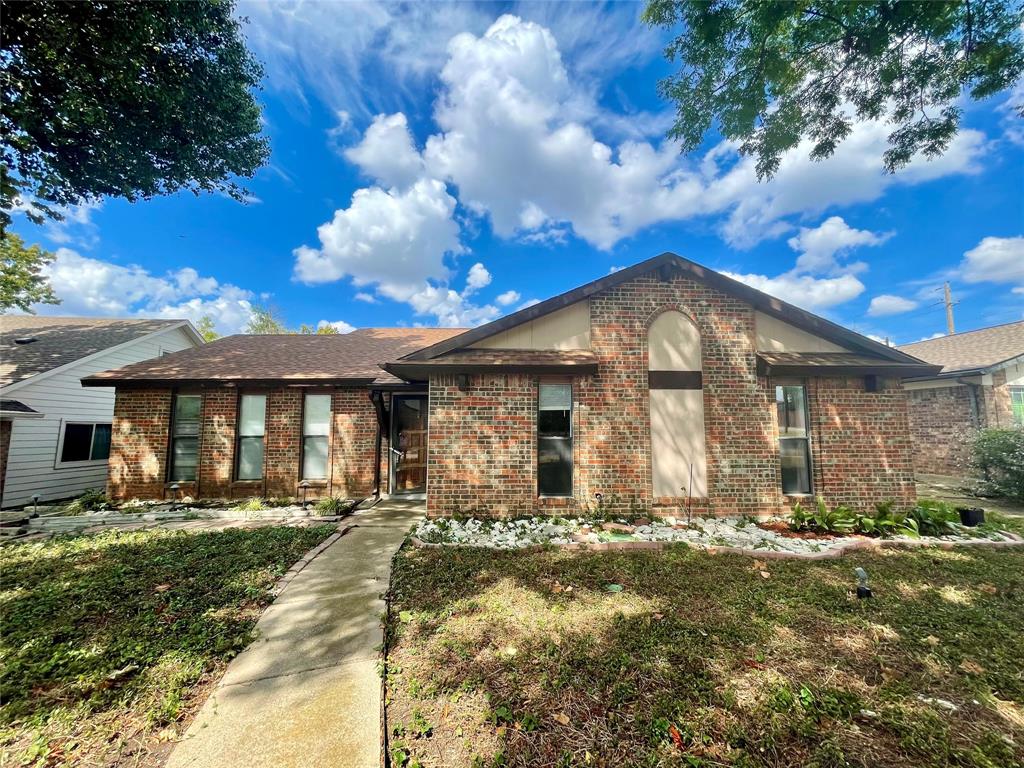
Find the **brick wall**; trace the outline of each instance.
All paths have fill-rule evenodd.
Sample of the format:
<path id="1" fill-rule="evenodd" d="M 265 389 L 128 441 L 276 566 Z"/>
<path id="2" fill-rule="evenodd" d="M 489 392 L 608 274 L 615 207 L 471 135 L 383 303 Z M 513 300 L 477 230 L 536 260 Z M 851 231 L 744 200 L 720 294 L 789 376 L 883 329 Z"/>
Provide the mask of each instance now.
<path id="1" fill-rule="evenodd" d="M 913 444 L 913 459 L 915 470 L 921 473 L 947 475 L 964 475 L 968 472 L 969 444 L 971 436 L 975 433 L 977 422 L 972 401 L 974 397 L 971 386 L 961 386 L 908 390 L 907 395 L 910 428 Z"/>
<path id="2" fill-rule="evenodd" d="M 430 461 L 428 473 L 428 514 L 474 513 L 501 516 L 595 509 L 595 493 L 601 493 L 604 512 L 677 514 L 686 503 L 685 497 L 652 498 L 647 345 L 648 326 L 663 310 L 676 309 L 691 317 L 701 331 L 704 409 L 707 452 L 708 499 L 693 501 L 694 511 L 718 514 L 779 513 L 789 505 L 782 496 L 773 383 L 756 375 L 753 307 L 701 284 L 678 277 L 666 282 L 651 276 L 634 280 L 590 298 L 592 348 L 599 361 L 599 373 L 574 381 L 574 499 L 538 499 L 536 492 L 536 417 L 537 377 L 514 375 L 471 376 L 466 391 L 459 391 L 454 376 L 436 376 L 430 383 Z M 905 505 L 915 499 L 904 393 L 894 381 L 883 392 L 867 393 L 862 378 L 808 381 L 815 445 L 815 488 L 831 504 L 845 503 L 862 509 L 890 497 Z"/>
<path id="3" fill-rule="evenodd" d="M 808 397 L 811 422 L 815 493 L 824 497 L 830 505 L 841 504 L 857 509 L 871 509 L 876 502 L 893 499 L 902 508 L 913 504 L 916 499 L 911 437 L 907 411 L 907 401 L 899 380 L 886 380 L 881 391 L 867 393 L 863 377 L 844 378 L 814 378 L 807 382 Z"/>
<path id="4" fill-rule="evenodd" d="M 455 375 L 439 376 L 431 378 L 429 394 L 429 433 L 427 483 L 428 512 L 436 515 L 472 513 L 499 516 L 529 514 L 535 508 L 536 422 L 537 383 L 534 376 L 508 375 L 471 375 L 465 392 L 459 389 Z"/>
<path id="5" fill-rule="evenodd" d="M 263 481 L 233 481 L 239 389 L 232 387 L 212 387 L 202 390 L 202 421 L 200 429 L 198 483 L 180 483 L 179 494 L 205 498 L 242 498 L 250 496 L 298 496 L 301 477 L 301 436 L 303 388 L 287 387 L 268 389 Z M 168 390 L 117 388 L 107 491 L 115 498 L 169 498 L 166 480 L 172 393 Z M 337 389 L 332 391 L 332 433 L 329 443 L 329 480 L 312 484 L 308 498 L 330 495 L 349 497 L 370 495 L 373 491 L 373 464 L 377 420 L 366 389 Z"/>
<path id="6" fill-rule="evenodd" d="M 160 499 L 164 497 L 172 392 L 167 389 L 118 389 L 115 398 L 108 476 L 108 494 L 115 499 L 140 498 Z"/>

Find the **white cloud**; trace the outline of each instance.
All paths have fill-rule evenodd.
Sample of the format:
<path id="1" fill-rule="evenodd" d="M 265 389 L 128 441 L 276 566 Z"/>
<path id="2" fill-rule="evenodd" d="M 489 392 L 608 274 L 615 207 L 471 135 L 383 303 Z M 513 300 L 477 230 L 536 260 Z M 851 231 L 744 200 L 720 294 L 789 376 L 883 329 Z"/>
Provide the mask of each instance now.
<path id="1" fill-rule="evenodd" d="M 379 302 L 373 295 L 365 292 L 358 292 L 354 296 L 355 300 L 371 304 L 375 304 Z"/>
<path id="2" fill-rule="evenodd" d="M 385 186 L 406 188 L 414 183 L 423 173 L 423 162 L 414 145 L 405 115 L 399 113 L 392 115 L 377 115 L 366 131 L 360 143 L 346 150 L 343 155 L 361 168 L 363 173 L 378 180 Z"/>
<path id="3" fill-rule="evenodd" d="M 465 251 L 459 240 L 459 228 L 453 218 L 456 202 L 439 180 L 421 179 L 406 191 L 386 190 L 376 187 L 356 190 L 349 208 L 336 210 L 333 220 L 318 227 L 319 249 L 302 246 L 295 250 L 295 278 L 306 283 L 326 283 L 350 276 L 356 286 L 376 285 L 379 294 L 401 301 L 407 300 L 429 280 L 447 280 L 449 273 L 444 261 L 446 255 Z"/>
<path id="4" fill-rule="evenodd" d="M 532 298 L 521 303 L 516 309 L 517 311 L 520 310 L 525 309 L 538 304 L 541 303 L 541 300 L 534 298 Z"/>
<path id="5" fill-rule="evenodd" d="M 465 292 L 475 292 L 491 283 L 493 277 L 482 263 L 474 263 L 468 272 Z"/>
<path id="6" fill-rule="evenodd" d="M 836 256 L 843 256 L 854 248 L 861 246 L 876 246 L 882 244 L 891 237 L 892 233 L 878 234 L 865 230 L 852 229 L 840 216 L 832 216 L 815 228 L 802 227 L 797 235 L 787 240 L 791 248 L 800 254 L 796 264 L 797 270 L 811 272 L 832 272 L 840 268 Z"/>
<path id="7" fill-rule="evenodd" d="M 346 334 L 356 330 L 356 326 L 353 325 L 341 320 L 334 321 L 320 320 L 317 326 L 318 328 L 331 327 L 341 334 Z"/>
<path id="8" fill-rule="evenodd" d="M 41 314 L 101 316 L 184 318 L 196 322 L 207 314 L 213 319 L 216 329 L 222 333 L 237 333 L 247 324 L 251 314 L 253 293 L 230 284 L 222 284 L 212 277 L 203 277 L 194 268 L 184 268 L 159 277 L 136 265 L 124 266 L 84 256 L 69 248 L 59 248 L 55 254 L 55 260 L 45 268 L 45 273 L 62 303 L 56 306 L 38 305 L 34 308 Z"/>
<path id="9" fill-rule="evenodd" d="M 868 316 L 877 317 L 901 314 L 917 308 L 919 304 L 917 301 L 894 295 L 888 294 L 883 294 L 872 298 L 867 312 Z"/>
<path id="10" fill-rule="evenodd" d="M 1024 235 L 1010 238 L 992 237 L 985 237 L 972 249 L 966 252 L 960 266 L 960 271 L 964 280 L 969 283 L 991 282 L 996 283 L 1009 283 L 1024 287 Z"/>
<path id="11" fill-rule="evenodd" d="M 521 296 L 520 293 L 514 290 L 509 290 L 497 296 L 495 302 L 501 306 L 509 306 L 520 300 Z"/>
<path id="12" fill-rule="evenodd" d="M 774 277 L 756 274 L 740 274 L 723 272 L 728 276 L 761 291 L 793 304 L 811 310 L 821 310 L 847 302 L 857 297 L 865 290 L 865 286 L 853 275 L 849 274 L 827 278 L 816 278 L 809 275 L 798 275 L 791 272 Z"/>

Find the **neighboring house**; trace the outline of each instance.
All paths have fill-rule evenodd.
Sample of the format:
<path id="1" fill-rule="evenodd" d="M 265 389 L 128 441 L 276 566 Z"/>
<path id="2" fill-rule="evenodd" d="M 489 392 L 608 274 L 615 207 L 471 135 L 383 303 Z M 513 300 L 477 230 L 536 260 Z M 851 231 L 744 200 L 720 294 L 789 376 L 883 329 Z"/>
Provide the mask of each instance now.
<path id="1" fill-rule="evenodd" d="M 981 428 L 1024 426 L 1024 320 L 1002 325 L 937 338 L 898 347 L 901 351 L 942 367 L 938 374 L 906 380 L 912 436 L 914 440 L 915 468 L 919 473 L 963 476 L 969 474 L 969 446 L 971 437 Z"/>
<path id="2" fill-rule="evenodd" d="M 113 387 L 83 388 L 79 381 L 92 373 L 201 345 L 204 341 L 188 321 L 49 317 L 17 315 L 0 317 L 0 507 L 29 504 L 35 494 L 43 501 L 70 498 L 90 488 L 103 489 L 107 475 L 107 460 L 114 403 Z"/>
<path id="3" fill-rule="evenodd" d="M 939 369 L 673 254 L 664 254 L 473 330 L 369 328 L 338 336 L 240 336 L 90 377 L 83 384 L 117 387 L 109 487 L 115 497 L 164 497 L 173 492 L 207 497 L 301 495 L 303 482 L 311 498 L 328 494 L 356 497 L 376 494 L 426 496 L 428 513 L 512 515 L 596 509 L 616 513 L 676 513 L 685 508 L 723 514 L 781 512 L 795 500 L 821 495 L 830 503 L 864 508 L 887 498 L 906 506 L 916 498 L 902 376 L 933 374 Z"/>

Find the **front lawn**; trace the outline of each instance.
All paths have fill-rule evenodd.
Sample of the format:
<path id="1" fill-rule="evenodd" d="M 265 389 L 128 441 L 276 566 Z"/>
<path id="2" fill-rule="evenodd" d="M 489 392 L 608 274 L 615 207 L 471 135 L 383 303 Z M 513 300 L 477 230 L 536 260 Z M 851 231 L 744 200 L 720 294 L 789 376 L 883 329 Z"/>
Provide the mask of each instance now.
<path id="1" fill-rule="evenodd" d="M 153 765 L 217 679 L 228 661 L 251 641 L 253 625 L 270 600 L 268 590 L 296 560 L 335 530 L 331 525 L 304 528 L 274 527 L 194 533 L 162 530 L 106 533 L 0 547 L 0 765 Z"/>
<path id="2" fill-rule="evenodd" d="M 388 627 L 387 718 L 392 766 L 439 768 L 503 766 L 886 766 L 1021 766 L 1024 762 L 1024 553 L 1019 549 L 889 550 L 811 563 L 708 554 L 679 546 L 661 552 L 571 553 L 556 550 L 513 552 L 466 548 L 407 548 L 396 558 Z M 856 600 L 855 566 L 866 569 L 875 598 Z"/>

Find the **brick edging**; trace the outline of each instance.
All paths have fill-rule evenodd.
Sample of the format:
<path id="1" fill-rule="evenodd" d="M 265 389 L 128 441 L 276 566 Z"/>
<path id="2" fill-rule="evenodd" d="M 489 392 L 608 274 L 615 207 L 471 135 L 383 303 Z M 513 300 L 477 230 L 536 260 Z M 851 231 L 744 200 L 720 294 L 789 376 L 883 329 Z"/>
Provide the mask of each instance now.
<path id="1" fill-rule="evenodd" d="M 774 550 L 766 550 L 714 545 L 706 546 L 685 541 L 667 541 L 602 542 L 598 543 L 574 542 L 563 544 L 544 544 L 513 548 L 507 551 L 525 552 L 539 551 L 549 547 L 570 551 L 602 551 L 661 550 L 668 546 L 680 544 L 712 554 L 736 554 L 762 559 L 785 559 L 812 560 L 835 559 L 856 551 L 890 548 L 933 547 L 949 550 L 962 546 L 974 546 L 1005 547 L 1024 546 L 1024 538 L 1008 532 L 1000 532 L 1010 540 L 997 541 L 985 539 L 966 541 L 932 541 L 877 539 L 864 538 L 851 541 L 833 549 L 821 552 L 800 553 Z M 468 546 L 425 542 L 411 535 L 410 540 L 415 547 L 434 548 Z"/>
<path id="2" fill-rule="evenodd" d="M 271 596 L 276 599 L 299 573 L 303 570 L 318 556 L 332 544 L 349 532 L 356 524 L 350 524 L 342 528 L 339 524 L 339 529 L 313 548 L 308 551 L 285 572 L 270 591 Z"/>

